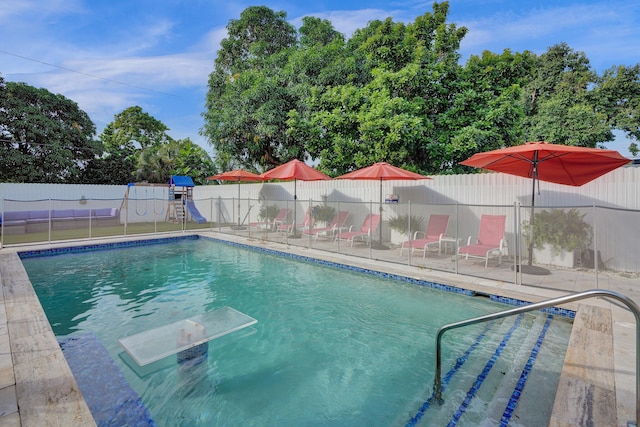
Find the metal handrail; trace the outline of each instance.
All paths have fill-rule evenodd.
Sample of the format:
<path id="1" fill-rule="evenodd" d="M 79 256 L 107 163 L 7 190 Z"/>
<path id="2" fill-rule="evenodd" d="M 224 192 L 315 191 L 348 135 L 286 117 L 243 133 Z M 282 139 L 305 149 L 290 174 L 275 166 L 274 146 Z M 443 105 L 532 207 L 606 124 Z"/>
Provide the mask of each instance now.
<path id="1" fill-rule="evenodd" d="M 593 297 L 598 297 L 611 298 L 619 301 L 625 304 L 634 315 L 636 323 L 636 425 L 640 418 L 640 307 L 632 300 L 628 297 L 622 294 L 612 291 L 594 289 L 577 293 L 507 310 L 492 314 L 477 317 L 448 324 L 440 327 L 437 333 L 436 344 L 436 366 L 434 384 L 434 391 L 432 399 L 439 404 L 443 403 L 442 395 L 441 366 L 441 340 L 444 333 L 450 330 L 482 322 L 499 319 L 526 312 L 537 310 L 559 304 L 567 303 Z"/>

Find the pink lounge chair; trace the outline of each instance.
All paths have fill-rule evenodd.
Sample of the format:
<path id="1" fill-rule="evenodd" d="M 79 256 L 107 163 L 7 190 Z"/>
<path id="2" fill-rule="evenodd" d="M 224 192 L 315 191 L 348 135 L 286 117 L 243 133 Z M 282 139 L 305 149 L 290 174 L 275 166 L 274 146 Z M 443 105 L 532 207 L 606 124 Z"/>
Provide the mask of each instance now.
<path id="1" fill-rule="evenodd" d="M 442 248 L 442 239 L 444 238 L 448 224 L 449 219 L 449 215 L 434 215 L 436 214 L 430 216 L 425 232 L 416 231 L 412 240 L 403 242 L 401 249 L 401 256 L 404 249 L 409 247 L 409 250 L 423 250 L 423 258 L 425 258 L 428 247 L 438 245 L 438 252 L 440 255 Z"/>
<path id="2" fill-rule="evenodd" d="M 485 259 L 485 268 L 487 267 L 489 256 L 497 253 L 498 257 L 498 265 L 501 265 L 502 255 L 506 248 L 506 242 L 504 237 L 506 215 L 482 215 L 480 223 L 479 233 L 475 243 L 472 243 L 474 236 L 469 236 L 467 245 L 461 246 L 458 250 L 458 255 L 465 255 L 465 258 L 472 257 L 481 258 Z"/>
<path id="3" fill-rule="evenodd" d="M 325 227 L 313 228 L 313 227 L 304 230 L 303 234 L 312 235 L 316 241 L 319 236 L 328 236 L 333 237 L 338 232 L 339 232 L 346 222 L 348 218 L 350 213 L 347 211 L 339 211 L 333 218 L 331 222 Z"/>
<path id="4" fill-rule="evenodd" d="M 278 213 L 275 218 L 271 221 L 255 222 L 249 224 L 250 227 L 265 229 L 269 229 L 272 230 L 277 228 L 281 224 L 287 221 L 288 216 L 292 209 L 286 208 L 282 208 Z"/>
<path id="5" fill-rule="evenodd" d="M 371 236 L 375 233 L 379 225 L 380 221 L 380 214 L 368 214 L 364 220 L 360 228 L 356 231 L 352 231 L 352 226 L 350 227 L 348 232 L 342 232 L 338 233 L 336 237 L 336 241 L 342 240 L 351 242 L 351 247 L 355 239 L 362 240 L 369 242 L 371 240 Z"/>
<path id="6" fill-rule="evenodd" d="M 313 208 L 309 207 L 306 211 L 303 222 L 298 224 L 292 223 L 283 222 L 277 225 L 277 231 L 283 231 L 289 233 L 293 232 L 299 229 L 307 230 L 312 227 L 313 223 L 313 218 L 312 216 Z"/>

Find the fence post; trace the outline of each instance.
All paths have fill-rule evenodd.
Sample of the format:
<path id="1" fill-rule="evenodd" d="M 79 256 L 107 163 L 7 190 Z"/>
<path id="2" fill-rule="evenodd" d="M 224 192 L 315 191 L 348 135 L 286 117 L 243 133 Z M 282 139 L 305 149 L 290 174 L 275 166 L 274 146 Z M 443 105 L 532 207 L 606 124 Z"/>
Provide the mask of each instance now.
<path id="1" fill-rule="evenodd" d="M 459 242 L 458 244 L 459 238 L 459 205 L 457 201 L 456 200 L 455 207 L 456 226 L 455 229 L 455 252 L 453 256 L 455 260 L 455 274 L 459 274 L 458 261 L 458 252 L 459 246 L 458 248 Z"/>
<path id="2" fill-rule="evenodd" d="M 333 236 L 334 241 L 336 245 L 336 253 L 339 254 L 340 252 L 340 240 L 338 237 L 341 232 L 342 232 L 342 225 L 341 227 L 336 230 L 335 229 L 335 234 Z M 339 215 L 341 209 L 340 205 L 340 201 L 338 199 L 337 205 L 338 209 L 337 212 Z"/>
<path id="3" fill-rule="evenodd" d="M 89 205 L 89 239 L 93 238 L 92 237 L 92 218 L 93 208 L 92 201 L 92 197 L 90 197 L 88 201 Z"/>
<path id="4" fill-rule="evenodd" d="M 514 202 L 514 245 L 513 252 L 514 261 L 513 265 L 514 275 L 514 283 L 517 285 L 521 285 L 522 278 L 521 257 L 521 232 L 520 209 L 520 202 Z"/>
<path id="5" fill-rule="evenodd" d="M 593 202 L 594 219 L 593 234 L 594 259 L 594 263 L 595 281 L 596 289 L 599 289 L 599 260 L 600 258 L 598 253 L 597 234 L 598 229 L 597 228 L 598 221 L 597 216 L 597 207 L 595 202 Z M 636 421 L 640 422 L 640 420 Z"/>
<path id="6" fill-rule="evenodd" d="M 411 245 L 412 241 L 411 219 L 412 215 L 411 214 L 411 202 L 409 199 L 408 204 L 408 236 L 407 234 L 408 242 L 407 240 L 408 248 L 408 266 L 412 266 L 412 249 Z M 400 244 L 402 252 L 402 250 L 403 240 L 402 242 L 402 238 Z M 426 234 L 425 237 L 426 239 Z M 425 250 L 426 252 L 426 247 Z"/>
<path id="7" fill-rule="evenodd" d="M 4 248 L 3 247 L 4 239 L 4 222 L 3 220 L 0 224 L 0 249 Z M 1 211 L 2 219 L 6 218 L 5 217 L 5 200 L 6 199 L 2 198 L 2 207 L 0 213 Z"/>
<path id="8" fill-rule="evenodd" d="M 369 259 L 372 259 L 372 249 L 374 236 L 372 235 L 374 234 L 372 229 L 371 228 L 373 219 L 370 215 L 369 220 L 369 253 Z M 380 224 L 377 226 L 380 228 L 382 220 L 382 205 L 380 205 L 379 213 L 380 215 L 380 220 L 379 218 Z M 370 207 L 369 212 L 373 212 L 373 209 L 372 200 L 370 200 Z M 353 237 L 352 239 L 352 246 L 353 244 Z"/>
<path id="9" fill-rule="evenodd" d="M 51 241 L 52 221 L 52 202 L 51 198 L 48 199 L 49 203 L 49 209 L 48 228 L 48 242 L 50 245 Z"/>

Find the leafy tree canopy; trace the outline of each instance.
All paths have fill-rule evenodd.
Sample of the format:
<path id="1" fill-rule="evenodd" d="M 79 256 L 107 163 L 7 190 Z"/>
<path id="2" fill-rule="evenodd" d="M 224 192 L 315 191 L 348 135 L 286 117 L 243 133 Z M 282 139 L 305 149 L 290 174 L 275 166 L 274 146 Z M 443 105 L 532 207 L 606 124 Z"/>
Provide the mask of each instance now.
<path id="1" fill-rule="evenodd" d="M 196 183 L 203 184 L 207 182 L 205 178 L 216 172 L 213 163 L 206 151 L 189 139 L 175 140 L 167 133 L 169 130 L 166 125 L 144 111 L 138 106 L 132 106 L 114 116 L 114 121 L 108 124 L 99 137 L 105 147 L 104 155 L 92 163 L 85 176 L 85 181 L 119 184 L 124 184 L 135 181 L 146 181 L 156 183 L 168 182 L 171 175 L 190 175 Z"/>
<path id="2" fill-rule="evenodd" d="M 0 181 L 7 182 L 52 183 L 73 183 L 77 182 L 82 170 L 90 160 L 94 159 L 101 151 L 100 144 L 94 140 L 95 126 L 86 113 L 78 108 L 77 104 L 61 95 L 52 93 L 45 89 L 39 89 L 23 83 L 5 82 L 0 76 L 0 155 Z"/>
<path id="3" fill-rule="evenodd" d="M 261 171 L 293 159 L 319 159 L 319 168 L 333 176 L 383 160 L 424 174 L 455 173 L 473 170 L 458 164 L 475 153 L 537 140 L 589 147 L 604 146 L 614 138 L 613 130 L 619 130 L 634 141 L 630 148 L 636 154 L 640 125 L 640 65 L 614 67 L 598 77 L 585 54 L 574 50 L 564 43 L 558 43 L 539 56 L 527 51 L 514 53 L 507 49 L 500 54 L 487 51 L 470 57 L 464 66 L 460 64 L 459 47 L 468 30 L 447 22 L 449 3 L 433 3 L 432 10 L 408 24 L 394 22 L 391 18 L 372 21 L 364 28 L 356 30 L 349 40 L 334 30 L 330 21 L 305 16 L 298 32 L 285 22 L 286 13 L 273 11 L 265 7 L 250 7 L 228 25 L 229 37 L 223 41 L 210 78 L 202 135 L 206 136 L 217 154 L 216 163 Z"/>
<path id="4" fill-rule="evenodd" d="M 163 144 L 150 146 L 140 151 L 136 171 L 136 181 L 140 182 L 145 181 L 155 183 L 168 182 L 172 175 L 191 176 L 195 184 L 200 185 L 206 184 L 206 178 L 212 175 L 214 169 L 213 163 L 205 150 L 188 139 L 172 141 Z"/>
<path id="5" fill-rule="evenodd" d="M 169 129 L 161 122 L 142 110 L 140 106 L 132 106 L 115 115 L 114 120 L 105 127 L 99 138 L 104 145 L 107 152 L 112 153 L 122 153 L 126 156 L 135 154 L 139 149 L 144 149 L 150 146 L 163 144 L 172 140 L 167 133 Z"/>

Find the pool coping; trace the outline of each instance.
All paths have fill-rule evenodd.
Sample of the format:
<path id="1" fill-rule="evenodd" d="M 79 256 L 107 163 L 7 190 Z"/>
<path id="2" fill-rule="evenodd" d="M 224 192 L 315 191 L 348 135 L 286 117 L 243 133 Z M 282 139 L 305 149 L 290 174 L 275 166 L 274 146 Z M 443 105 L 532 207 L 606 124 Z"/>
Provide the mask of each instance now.
<path id="1" fill-rule="evenodd" d="M 8 366 L 0 360 L 0 422 L 7 425 L 25 426 L 54 425 L 96 425 L 66 362 L 19 257 L 19 252 L 44 250 L 70 252 L 62 248 L 86 246 L 102 249 L 104 244 L 118 246 L 125 242 L 131 246 L 156 243 L 170 239 L 196 238 L 201 237 L 314 262 L 343 266 L 361 271 L 393 278 L 403 277 L 410 281 L 422 281 L 439 286 L 438 282 L 449 283 L 444 290 L 456 292 L 460 289 L 484 295 L 494 295 L 512 301 L 536 302 L 568 293 L 544 289 L 531 289 L 511 284 L 441 272 L 407 268 L 377 260 L 370 260 L 270 242 L 236 237 L 214 232 L 196 232 L 180 234 L 178 238 L 174 233 L 163 236 L 130 236 L 125 239 L 107 240 L 103 243 L 88 245 L 84 242 L 66 242 L 21 250 L 17 248 L 0 251 L 0 277 L 3 302 L 0 312 L 0 358 L 5 357 L 9 348 L 12 366 Z M 595 301 L 592 305 L 600 306 L 605 310 L 611 310 L 610 303 Z M 579 308 L 578 304 L 566 304 L 561 308 L 574 312 Z M 12 395 L 16 403 L 12 405 Z M 635 409 L 633 401 L 631 407 Z"/>

